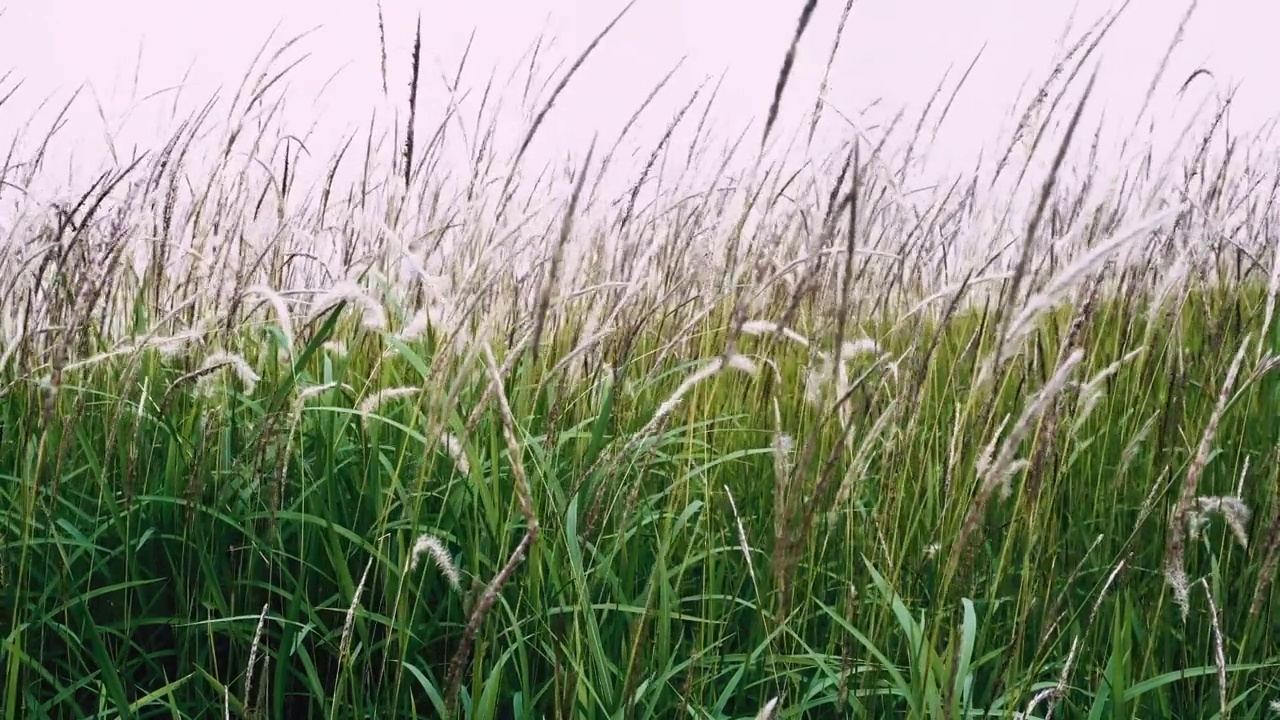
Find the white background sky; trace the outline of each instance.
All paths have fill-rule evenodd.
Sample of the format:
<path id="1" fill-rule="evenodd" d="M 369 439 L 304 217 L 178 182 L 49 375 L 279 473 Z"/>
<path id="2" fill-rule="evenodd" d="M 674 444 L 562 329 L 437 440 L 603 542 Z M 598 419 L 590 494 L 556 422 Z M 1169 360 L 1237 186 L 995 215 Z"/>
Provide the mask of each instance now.
<path id="1" fill-rule="evenodd" d="M 315 117 L 323 124 L 311 141 L 315 154 L 326 155 L 324 144 L 368 121 L 381 96 L 376 0 L 221 0 L 215 3 L 162 0 L 0 0 L 0 68 L 26 83 L 0 113 L 0 138 L 5 138 L 47 98 L 61 103 L 80 84 L 92 87 L 63 140 L 83 154 L 104 136 L 91 99 L 97 96 L 113 124 L 130 108 L 135 65 L 141 68 L 136 98 L 178 84 L 189 70 L 179 115 L 189 112 L 221 85 L 233 92 L 254 54 L 274 28 L 280 40 L 316 28 L 290 57 L 311 54 L 291 75 L 289 120 L 303 128 Z M 1050 69 L 1059 38 L 1073 15 L 1073 38 L 1118 2 L 1094 0 L 857 0 L 831 77 L 830 102 L 848 116 L 880 99 L 874 118 L 884 120 L 902 107 L 919 109 L 949 67 L 955 79 L 985 44 L 985 50 L 931 152 L 938 159 L 967 158 L 1006 129 L 1023 84 L 1038 85 Z M 723 135 L 763 120 L 781 61 L 804 0 L 639 0 L 562 96 L 535 148 L 535 156 L 581 155 L 595 131 L 608 143 L 655 83 L 683 57 L 687 59 L 652 111 L 648 137 L 655 136 L 699 82 L 725 74 L 714 117 Z M 477 33 L 464 83 L 477 97 L 494 69 L 504 80 L 541 33 L 555 39 L 540 77 L 559 76 L 558 64 L 574 57 L 623 5 L 617 0 L 473 0 L 462 2 L 383 0 L 394 102 L 402 106 L 414 20 L 421 13 L 424 38 L 423 114 L 431 128 L 447 100 L 440 76 L 453 73 L 471 31 Z M 1216 0 L 1200 3 L 1156 101 L 1158 119 L 1174 111 L 1176 88 L 1192 69 L 1205 66 L 1217 77 L 1197 86 L 1196 99 L 1240 85 L 1231 123 L 1238 130 L 1256 129 L 1280 109 L 1274 85 L 1280 47 L 1271 36 L 1280 25 L 1277 0 Z M 1119 129 L 1128 131 L 1148 84 L 1188 4 L 1182 0 L 1135 0 L 1102 47 L 1096 106 Z M 785 116 L 794 120 L 811 109 L 844 1 L 822 0 L 797 58 L 795 78 L 784 101 Z M 113 132 L 154 145 L 156 136 L 145 118 L 171 115 L 172 93 L 134 108 L 130 126 Z M 828 138 L 848 133 L 831 117 L 823 125 Z M 312 102 L 328 81 L 322 101 Z"/>

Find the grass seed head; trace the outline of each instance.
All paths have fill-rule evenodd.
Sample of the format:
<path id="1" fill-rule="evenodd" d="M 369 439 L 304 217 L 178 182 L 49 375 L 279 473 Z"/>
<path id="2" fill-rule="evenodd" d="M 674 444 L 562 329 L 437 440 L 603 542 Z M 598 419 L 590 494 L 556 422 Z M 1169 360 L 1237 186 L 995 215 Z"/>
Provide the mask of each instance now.
<path id="1" fill-rule="evenodd" d="M 416 570 L 423 555 L 429 555 L 437 568 L 455 591 L 461 592 L 461 574 L 452 557 L 441 541 L 435 536 L 429 533 L 423 533 L 417 538 L 410 553 L 409 570 L 412 571 Z"/>
<path id="2" fill-rule="evenodd" d="M 224 368 L 230 368 L 243 386 L 246 395 L 252 395 L 260 378 L 240 354 L 225 352 L 216 352 L 207 356 L 199 371 L 204 373 L 197 382 L 198 387 L 208 388 L 215 375 L 215 371 Z"/>
<path id="3" fill-rule="evenodd" d="M 779 698 L 775 697 L 770 700 L 761 708 L 756 717 L 756 720 L 773 720 L 779 703 Z"/>
<path id="4" fill-rule="evenodd" d="M 463 445 L 460 439 L 449 433 L 445 432 L 440 434 L 440 440 L 446 452 L 458 470 L 463 475 L 470 475 L 470 465 Z"/>
<path id="5" fill-rule="evenodd" d="M 382 389 L 368 397 L 359 404 L 357 411 L 364 422 L 384 404 L 399 399 L 415 396 L 421 392 L 421 388 L 415 387 L 398 387 Z"/>

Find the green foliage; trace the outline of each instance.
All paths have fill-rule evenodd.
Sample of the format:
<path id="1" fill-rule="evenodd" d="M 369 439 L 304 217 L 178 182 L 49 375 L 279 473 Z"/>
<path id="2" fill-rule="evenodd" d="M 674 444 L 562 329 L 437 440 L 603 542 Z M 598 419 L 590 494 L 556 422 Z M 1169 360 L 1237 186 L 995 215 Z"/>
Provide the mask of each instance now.
<path id="1" fill-rule="evenodd" d="M 578 379 L 548 375 L 549 364 L 518 363 L 504 384 L 542 533 L 480 627 L 459 700 L 461 717 L 745 717 L 775 696 L 785 699 L 783 717 L 995 717 L 1022 708 L 1066 672 L 1058 717 L 1197 717 L 1218 711 L 1214 642 L 1202 593 L 1183 624 L 1161 574 L 1171 480 L 1185 473 L 1234 344 L 1204 342 L 1219 299 L 1204 297 L 1184 309 L 1179 346 L 1156 341 L 1111 374 L 1090 415 L 1081 402 L 1064 402 L 1054 438 L 1026 442 L 1025 457 L 1047 442 L 1052 457 L 1015 475 L 1010 498 L 994 500 L 953 576 L 948 562 L 978 483 L 980 444 L 1005 415 L 1017 415 L 1047 375 L 1062 334 L 1041 330 L 1004 381 L 985 390 L 964 355 L 984 326 L 975 312 L 951 317 L 923 371 L 876 369 L 854 396 L 858 447 L 838 464 L 856 475 L 856 489 L 837 505 L 835 489 L 808 501 L 820 509 L 791 574 L 777 576 L 773 400 L 790 434 L 832 449 L 840 440 L 803 395 L 731 369 L 693 388 L 663 424 L 638 437 L 664 399 L 698 366 L 660 360 L 656 335 L 610 372 L 603 364 Z M 46 422 L 42 387 L 19 382 L 0 404 L 4 523 L 5 706 L 10 716 L 201 716 L 225 707 L 235 716 L 428 717 L 445 713 L 447 668 L 482 585 L 496 575 L 526 529 L 499 410 L 489 400 L 469 425 L 489 376 L 426 340 L 407 343 L 357 329 L 347 342 L 384 357 L 375 373 L 379 385 L 417 390 L 362 414 L 361 401 L 375 394 L 367 370 L 322 349 L 340 314 L 335 311 L 291 363 L 266 362 L 252 396 L 225 370 L 211 386 L 183 381 L 184 362 L 143 353 L 128 384 L 120 357 L 68 375 Z M 1191 547 L 1190 568 L 1213 592 L 1226 645 L 1228 694 L 1235 717 L 1263 716 L 1280 655 L 1274 588 L 1259 615 L 1248 614 L 1263 557 L 1240 549 L 1216 522 Z M 1242 382 L 1222 420 L 1202 488 L 1229 496 L 1245 459 L 1252 460 L 1242 499 L 1263 519 L 1276 504 L 1270 375 Z M 1115 325 L 1136 322 L 1123 305 L 1101 307 L 1078 378 L 1088 378 L 1129 353 Z M 422 532 L 440 539 L 464 579 L 458 591 L 428 558 L 410 570 L 411 549 Z M 782 379 L 803 375 L 804 356 L 765 338 L 741 338 L 742 353 L 775 359 Z M 439 377 L 463 378 L 454 410 L 443 410 Z M 244 338 L 244 357 L 273 357 L 276 343 Z M 461 438 L 462 459 L 451 457 L 433 426 Z M 780 583 L 794 583 L 794 604 L 779 616 Z M 1167 381 L 1175 372 L 1201 393 L 1176 393 Z M 708 324 L 704 346 L 721 344 Z M 304 389 L 335 384 L 300 401 Z"/>

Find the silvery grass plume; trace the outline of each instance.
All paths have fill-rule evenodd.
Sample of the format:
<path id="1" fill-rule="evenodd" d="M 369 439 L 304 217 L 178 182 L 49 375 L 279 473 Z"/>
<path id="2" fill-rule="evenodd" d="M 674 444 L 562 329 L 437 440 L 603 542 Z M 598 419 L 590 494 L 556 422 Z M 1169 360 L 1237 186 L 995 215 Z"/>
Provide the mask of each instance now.
<path id="1" fill-rule="evenodd" d="M 414 341 L 424 336 L 432 323 L 430 313 L 427 309 L 423 309 L 416 312 L 409 322 L 408 322 L 395 337 L 402 342 L 409 342 Z"/>
<path id="2" fill-rule="evenodd" d="M 84 359 L 69 363 L 63 368 L 64 372 L 71 372 L 93 366 L 107 360 L 136 352 L 137 348 L 131 344 L 127 345 L 103 352 L 97 354 Z M 4 367 L 0 362 L 0 370 Z"/>
<path id="3" fill-rule="evenodd" d="M 1268 283 L 1268 287 L 1262 328 L 1269 329 L 1273 320 L 1277 294 L 1280 290 L 1280 239 L 1278 239 L 1273 251 L 1272 265 Z M 1264 352 L 1266 341 L 1266 336 L 1264 332 L 1259 338 L 1257 346 L 1255 361 L 1260 363 Z M 4 365 L 0 363 L 0 369 Z"/>
<path id="4" fill-rule="evenodd" d="M 775 432 L 772 437 L 772 448 L 774 455 L 775 473 L 776 477 L 781 478 L 789 477 L 792 468 L 795 444 L 794 438 L 789 434 L 781 432 Z"/>
<path id="5" fill-rule="evenodd" d="M 1152 414 L 1144 423 L 1126 446 L 1121 455 L 1121 462 L 1118 470 L 1123 470 L 1128 468 L 1141 450 L 1155 426 L 1158 416 L 1158 412 Z"/>
<path id="6" fill-rule="evenodd" d="M 779 697 L 774 697 L 765 704 L 758 713 L 755 720 L 774 720 L 779 703 Z"/>
<path id="7" fill-rule="evenodd" d="M 182 354 L 192 345 L 200 346 L 203 342 L 205 333 L 201 330 L 189 330 L 170 336 L 151 338 L 144 343 L 142 347 L 153 348 L 165 359 L 171 359 Z"/>
<path id="8" fill-rule="evenodd" d="M 588 331 L 584 330 L 582 339 L 575 348 L 558 360 L 549 373 L 547 377 L 553 377 L 567 368 L 571 369 L 566 379 L 569 383 L 576 384 L 584 381 L 584 363 L 575 363 L 574 361 L 590 352 L 603 340 L 617 331 L 617 327 L 609 327 L 596 331 L 593 326 L 588 326 Z M 611 375 L 613 370 L 605 363 L 601 366 L 604 374 Z"/>
<path id="9" fill-rule="evenodd" d="M 1195 542 L 1214 517 L 1221 517 L 1228 526 L 1238 544 L 1244 549 L 1248 549 L 1248 535 L 1246 527 L 1252 515 L 1252 511 L 1240 496 L 1201 496 L 1196 498 L 1194 507 L 1188 512 L 1187 526 L 1189 538 Z"/>
<path id="10" fill-rule="evenodd" d="M 983 384 L 992 378 L 995 369 L 1018 351 L 1022 342 L 1035 328 L 1039 317 L 1062 302 L 1079 283 L 1103 265 L 1111 255 L 1122 249 L 1130 247 L 1135 240 L 1181 214 L 1181 207 L 1174 207 L 1153 214 L 1119 230 L 1109 238 L 1099 242 L 1050 279 L 1041 290 L 1030 296 L 1008 323 L 1001 335 L 998 353 L 989 359 L 978 376 L 978 383 Z"/>
<path id="11" fill-rule="evenodd" d="M 2 353 L 0 353 L 0 371 L 3 371 L 11 358 L 15 356 L 18 349 L 21 345 L 26 336 L 26 333 L 18 332 Z"/>
<path id="12" fill-rule="evenodd" d="M 1041 703 L 1049 702 L 1042 720 L 1051 720 L 1056 703 L 1066 692 L 1069 676 L 1076 660 L 1080 646 L 1080 639 L 1078 635 L 1072 641 L 1068 656 L 1057 682 L 1054 686 L 1040 691 L 1034 696 L 1024 711 L 1014 713 L 1014 719 L 1019 720 L 1032 720 L 1039 717 L 1033 714 L 1035 710 Z"/>
<path id="13" fill-rule="evenodd" d="M 1185 566 L 1185 542 L 1189 534 L 1189 527 L 1198 489 L 1199 480 L 1208 461 L 1219 423 L 1232 390 L 1251 337 L 1246 335 L 1239 347 L 1228 372 L 1194 458 L 1188 469 L 1179 500 L 1171 516 L 1167 542 L 1164 575 L 1173 592 L 1175 602 L 1184 622 L 1189 614 L 1189 595 L 1190 585 Z"/>
<path id="14" fill-rule="evenodd" d="M 991 496 L 998 488 L 1006 498 L 1012 491 L 1011 478 L 1026 465 L 1026 461 L 1016 459 L 1016 453 L 1032 426 L 1067 382 L 1067 378 L 1083 358 L 1083 352 L 1077 348 L 1056 370 L 1053 375 L 1028 404 L 1008 435 L 1001 444 L 993 460 L 991 454 L 999 435 L 998 430 L 978 460 L 976 469 L 979 482 L 979 489 L 962 524 L 960 533 L 951 551 L 950 571 L 955 569 L 962 558 L 967 557 L 967 541 L 979 523 Z"/>
<path id="15" fill-rule="evenodd" d="M 751 320 L 742 324 L 741 329 L 742 333 L 755 336 L 770 333 L 775 333 L 806 348 L 810 347 L 811 343 L 805 336 L 789 328 L 783 327 L 771 321 L 763 320 Z"/>
<path id="16" fill-rule="evenodd" d="M 284 352 L 292 354 L 295 337 L 291 315 L 284 298 L 274 290 L 265 285 L 260 284 L 252 286 L 245 291 L 244 296 L 255 294 L 261 297 L 272 309 L 281 332 L 284 336 L 285 342 Z"/>
<path id="17" fill-rule="evenodd" d="M 1027 406 L 1009 434 L 1001 444 L 1000 449 L 993 460 L 987 460 L 996 438 L 988 445 L 983 458 L 979 460 L 977 470 L 985 485 L 999 486 L 1002 498 L 1008 498 L 1012 491 L 1011 480 L 1024 463 L 1015 459 L 1019 446 L 1035 421 L 1044 411 L 1054 396 L 1066 386 L 1068 376 L 1083 359 L 1083 351 L 1076 349 L 1056 370 L 1054 374 Z"/>
<path id="18" fill-rule="evenodd" d="M 421 388 L 415 387 L 396 387 L 382 389 L 364 399 L 357 408 L 357 413 L 366 424 L 372 414 L 376 412 L 383 404 L 399 399 L 415 396 L 421 392 Z"/>
<path id="19" fill-rule="evenodd" d="M 344 383 L 331 382 L 305 387 L 300 389 L 297 396 L 297 401 L 301 404 L 328 391 L 339 387 L 349 391 L 354 392 L 354 388 Z"/>
<path id="20" fill-rule="evenodd" d="M 416 312 L 404 326 L 392 337 L 401 343 L 407 344 L 422 338 L 427 332 L 431 325 L 430 315 L 425 308 Z M 390 345 L 381 353 L 384 359 L 393 357 L 400 352 L 397 346 Z"/>
<path id="21" fill-rule="evenodd" d="M 651 437 L 662 424 L 696 386 L 714 377 L 728 368 L 739 370 L 755 376 L 758 372 L 758 366 L 751 360 L 734 352 L 730 349 L 727 356 L 723 354 L 708 361 L 698 370 L 687 377 L 659 407 L 649 421 L 636 433 L 632 434 L 620 451 L 612 456 L 615 462 L 621 458 L 628 457 L 630 453 Z M 602 454 L 582 476 L 590 476 L 605 460 L 606 456 Z M 590 527 L 596 516 L 594 512 L 589 516 L 588 527 Z"/>
<path id="22" fill-rule="evenodd" d="M 504 565 L 487 585 L 471 609 L 469 618 L 461 639 L 450 663 L 446 681 L 446 706 L 452 708 L 460 691 L 463 673 L 469 661 L 476 633 L 501 592 L 540 535 L 540 523 L 533 506 L 531 487 L 521 459 L 522 449 L 515 434 L 515 424 L 503 385 L 503 379 L 489 344 L 482 345 L 484 359 L 502 421 L 503 435 L 508 448 L 508 459 L 518 502 L 527 526 L 523 537 Z"/>
<path id="23" fill-rule="evenodd" d="M 406 571 L 411 572 L 417 569 L 423 555 L 429 555 L 437 568 L 455 591 L 461 592 L 461 574 L 452 557 L 441 540 L 429 533 L 423 533 L 416 540 L 411 550 Z"/>
<path id="24" fill-rule="evenodd" d="M 1198 254 L 1200 243 L 1196 242 L 1190 242 L 1185 244 L 1153 293 L 1147 312 L 1146 319 L 1147 327 L 1155 327 L 1157 319 L 1165 310 L 1170 296 L 1175 288 L 1182 287 L 1186 278 L 1199 263 Z M 1180 297 L 1185 300 L 1186 294 Z"/>
<path id="25" fill-rule="evenodd" d="M 1105 394 L 1103 389 L 1107 380 L 1117 372 L 1123 364 L 1145 352 L 1146 347 L 1139 347 L 1108 366 L 1096 374 L 1081 386 L 1079 396 L 1079 406 L 1073 426 L 1073 434 L 1078 433 L 1090 416 L 1098 403 Z"/>
<path id="26" fill-rule="evenodd" d="M 385 311 L 381 303 L 372 297 L 366 290 L 350 280 L 340 282 L 319 297 L 313 305 L 312 311 L 307 319 L 308 323 L 312 322 L 341 302 L 346 301 L 362 309 L 362 326 L 368 330 L 374 331 L 383 330 L 387 323 Z"/>
<path id="27" fill-rule="evenodd" d="M 441 432 L 439 437 L 443 448 L 455 466 L 462 475 L 470 475 L 470 464 L 461 440 L 451 433 L 445 432 Z"/>
<path id="28" fill-rule="evenodd" d="M 638 442 L 648 436 L 664 420 L 670 415 L 689 392 L 699 384 L 715 376 L 727 368 L 737 369 L 752 375 L 756 374 L 757 368 L 754 362 L 744 356 L 734 353 L 727 360 L 723 357 L 718 357 L 709 361 L 700 369 L 691 375 L 661 404 L 651 420 L 635 436 L 633 443 Z"/>
<path id="29" fill-rule="evenodd" d="M 1081 645 L 1081 633 L 1073 637 L 1067 659 L 1055 685 L 1036 694 L 1027 708 L 1023 713 L 1015 713 L 1015 717 L 1023 718 L 1029 720 L 1035 717 L 1032 713 L 1041 702 L 1048 702 L 1043 720 L 1050 720 L 1059 701 L 1064 697 L 1068 687 L 1069 679 L 1075 663 L 1078 658 Z M 1115 581 L 1127 564 L 1127 558 L 1119 561 L 1111 571 L 1093 604 L 1084 627 L 1086 631 L 1091 627 L 1105 598 L 1109 593 Z M 1090 548 L 1090 553 L 1103 538 L 1100 534 Z M 1057 617 L 1056 610 L 1050 614 Z M 1057 625 L 1056 617 L 1053 626 Z"/>
<path id="30" fill-rule="evenodd" d="M 773 413 L 774 429 L 772 440 L 775 476 L 774 500 L 775 508 L 783 508 L 794 466 L 794 453 L 795 443 L 792 436 L 783 432 L 779 402 L 776 394 L 771 399 Z M 775 546 L 781 546 L 786 527 L 785 513 L 774 510 L 774 521 Z"/>
<path id="31" fill-rule="evenodd" d="M 466 331 L 465 323 L 458 320 L 458 310 L 443 297 L 432 297 L 426 306 L 417 310 L 400 331 L 395 335 L 396 339 L 404 343 L 409 343 L 424 337 L 428 331 L 434 329 L 445 337 L 451 337 L 455 352 L 460 352 L 473 340 Z"/>
<path id="32" fill-rule="evenodd" d="M 220 351 L 208 355 L 197 373 L 200 373 L 196 387 L 198 392 L 211 392 L 213 388 L 213 382 L 217 371 L 229 368 L 242 384 L 246 395 L 252 395 L 260 378 L 243 357 L 235 353 Z"/>
<path id="33" fill-rule="evenodd" d="M 921 313 L 934 304 L 945 299 L 954 303 L 956 294 L 967 291 L 987 283 L 1004 281 L 1013 277 L 1013 272 L 1002 272 L 971 279 L 966 282 L 955 283 L 935 291 L 919 301 L 909 309 L 896 318 L 895 329 L 912 318 L 915 314 Z"/>
<path id="34" fill-rule="evenodd" d="M 295 416 L 300 415 L 304 409 L 307 402 L 331 390 L 340 389 L 353 396 L 357 393 L 353 387 L 345 383 L 330 382 L 327 383 L 304 387 L 300 388 L 295 398 L 293 408 Z"/>
<path id="35" fill-rule="evenodd" d="M 836 496 L 834 508 L 841 507 L 855 497 L 860 485 L 859 481 L 866 476 L 866 472 L 873 460 L 872 452 L 877 442 L 897 417 L 898 399 L 894 399 L 878 416 L 870 429 L 866 431 L 860 439 L 856 453 L 846 469 Z M 850 445 L 854 442 L 850 433 Z"/>
<path id="36" fill-rule="evenodd" d="M 879 353 L 880 348 L 874 340 L 865 337 L 843 343 L 836 358 L 830 353 L 818 351 L 816 358 L 816 365 L 810 365 L 806 373 L 805 388 L 805 400 L 813 407 L 818 407 L 831 397 L 841 397 L 850 389 L 849 364 L 856 356 Z M 848 418 L 841 418 L 847 423 Z"/>
<path id="37" fill-rule="evenodd" d="M 159 352 L 162 358 L 169 359 L 177 355 L 190 344 L 197 344 L 203 340 L 204 332 L 200 330 L 190 330 L 171 336 L 152 336 L 144 338 L 141 342 L 131 342 L 121 343 L 111 350 L 100 353 L 85 359 L 70 363 L 64 367 L 64 372 L 82 369 L 119 356 L 132 354 L 147 349 L 154 349 Z M 7 350 L 5 355 L 0 356 L 0 371 L 4 368 L 8 358 Z M 16 348 L 16 342 L 11 349 Z"/>

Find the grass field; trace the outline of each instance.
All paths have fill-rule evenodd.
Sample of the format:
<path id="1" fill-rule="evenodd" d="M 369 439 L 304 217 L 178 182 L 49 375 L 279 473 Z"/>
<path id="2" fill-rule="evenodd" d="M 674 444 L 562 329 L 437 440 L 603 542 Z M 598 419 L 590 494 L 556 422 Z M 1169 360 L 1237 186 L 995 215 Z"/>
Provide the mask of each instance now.
<path id="1" fill-rule="evenodd" d="M 353 137 L 314 187 L 296 186 L 299 156 L 272 121 L 272 70 L 243 88 L 224 127 L 205 112 L 182 120 L 171 137 L 55 204 L 18 193 L 42 172 L 38 153 L 6 163 L 0 199 L 15 208 L 0 256 L 0 707 L 3 718 L 884 718 L 1280 718 L 1280 415 L 1276 184 L 1259 181 L 1267 156 L 1225 144 L 1221 110 L 1168 161 L 1148 155 L 1115 185 L 1066 168 L 1067 149 L 1090 144 L 1077 107 L 1060 101 L 1105 28 L 1095 27 L 1072 48 L 1024 115 L 1046 118 L 1021 130 L 1045 168 L 1000 163 L 1015 190 L 967 177 L 923 201 L 904 199 L 908 165 L 886 147 L 855 141 L 824 163 L 693 172 L 654 189 L 660 169 L 701 149 L 658 145 L 629 191 L 610 199 L 595 185 L 615 151 L 597 144 L 579 165 L 519 182 L 515 169 L 572 68 L 538 100 L 516 155 L 493 158 L 476 133 L 475 167 L 448 173 L 432 161 L 455 131 L 413 136 L 415 106 L 394 138 Z M 331 180 L 354 166 L 349 186 Z"/>

